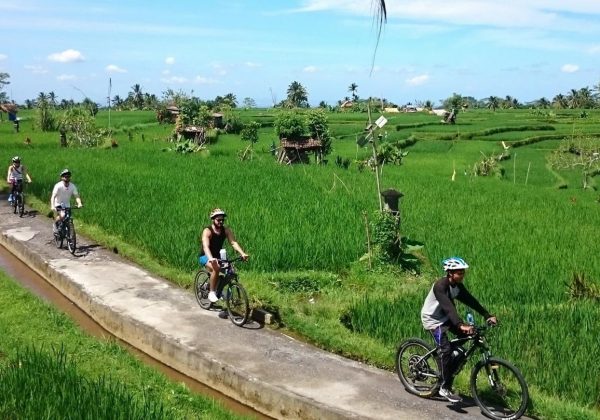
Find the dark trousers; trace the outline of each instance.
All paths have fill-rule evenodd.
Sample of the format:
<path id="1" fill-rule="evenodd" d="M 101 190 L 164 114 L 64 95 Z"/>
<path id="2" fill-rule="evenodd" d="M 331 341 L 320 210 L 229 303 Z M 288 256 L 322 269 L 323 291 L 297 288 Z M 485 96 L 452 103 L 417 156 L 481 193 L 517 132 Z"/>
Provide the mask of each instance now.
<path id="1" fill-rule="evenodd" d="M 451 326 L 449 322 L 447 322 L 433 330 L 429 330 L 433 337 L 435 343 L 439 350 L 439 359 L 441 371 L 442 381 L 441 387 L 450 390 L 453 384 L 454 376 L 457 367 L 452 355 L 453 348 L 448 337 L 448 331 L 459 337 L 467 336 L 458 329 L 460 328 Z"/>

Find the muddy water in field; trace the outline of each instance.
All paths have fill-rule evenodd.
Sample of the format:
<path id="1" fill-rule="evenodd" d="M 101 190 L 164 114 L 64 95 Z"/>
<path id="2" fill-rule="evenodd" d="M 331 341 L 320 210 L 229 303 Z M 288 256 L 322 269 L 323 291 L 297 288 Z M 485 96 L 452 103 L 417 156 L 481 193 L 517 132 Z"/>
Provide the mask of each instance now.
<path id="1" fill-rule="evenodd" d="M 74 320 L 86 332 L 96 337 L 104 339 L 112 338 L 146 364 L 158 369 L 173 381 L 185 383 L 187 387 L 195 393 L 213 398 L 217 400 L 230 410 L 238 414 L 249 415 L 259 419 L 270 419 L 270 418 L 234 400 L 167 366 L 115 337 L 103 328 L 40 276 L 0 245 L 0 270 L 5 272 L 22 286 L 51 304 Z"/>

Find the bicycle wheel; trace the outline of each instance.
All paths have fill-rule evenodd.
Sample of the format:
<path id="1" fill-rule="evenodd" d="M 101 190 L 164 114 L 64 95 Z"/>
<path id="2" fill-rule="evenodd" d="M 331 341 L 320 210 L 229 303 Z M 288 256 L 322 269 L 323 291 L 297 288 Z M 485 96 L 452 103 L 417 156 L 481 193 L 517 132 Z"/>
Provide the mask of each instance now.
<path id="1" fill-rule="evenodd" d="M 67 246 L 70 252 L 74 255 L 76 250 L 76 234 L 73 222 L 72 220 L 69 220 L 66 231 Z"/>
<path id="2" fill-rule="evenodd" d="M 11 204 L 13 208 L 13 213 L 16 214 L 17 212 L 18 207 L 17 202 L 18 193 L 15 192 L 13 195 L 13 198 Z"/>
<path id="3" fill-rule="evenodd" d="M 21 217 L 23 217 L 24 213 L 24 197 L 22 193 L 18 195 L 18 205 L 17 203 L 19 215 Z"/>
<path id="4" fill-rule="evenodd" d="M 234 282 L 229 284 L 226 290 L 226 295 L 225 297 L 229 318 L 236 326 L 242 326 L 249 320 L 250 308 L 247 293 L 241 284 Z"/>
<path id="5" fill-rule="evenodd" d="M 527 407 L 529 398 L 527 385 L 523 376 L 519 370 L 507 361 L 496 358 L 489 358 L 487 362 L 481 361 L 477 363 L 472 372 L 471 377 L 471 392 L 476 402 L 482 410 L 483 414 L 494 419 L 516 419 L 521 417 L 524 413 Z"/>
<path id="6" fill-rule="evenodd" d="M 423 397 L 431 397 L 436 394 L 439 387 L 439 366 L 437 358 L 432 346 L 426 342 L 418 338 L 411 338 L 401 343 L 397 351 L 396 358 L 396 371 L 406 390 L 411 393 Z"/>
<path id="7" fill-rule="evenodd" d="M 208 298 L 209 288 L 209 280 L 210 276 L 208 272 L 204 270 L 199 270 L 195 276 L 194 285 L 194 293 L 197 301 L 200 307 L 207 310 L 211 308 L 212 304 Z"/>
<path id="8" fill-rule="evenodd" d="M 64 233 L 64 229 L 62 225 L 62 223 L 60 223 L 58 227 L 56 232 L 53 233 L 54 237 L 55 244 L 57 248 L 61 249 L 63 245 Z"/>

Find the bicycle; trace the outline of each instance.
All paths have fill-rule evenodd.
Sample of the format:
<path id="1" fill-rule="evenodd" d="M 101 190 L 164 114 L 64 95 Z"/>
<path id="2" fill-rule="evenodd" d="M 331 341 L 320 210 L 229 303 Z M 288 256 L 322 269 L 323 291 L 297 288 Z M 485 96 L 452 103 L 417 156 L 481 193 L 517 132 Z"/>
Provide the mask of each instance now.
<path id="1" fill-rule="evenodd" d="M 475 333 L 468 336 L 455 338 L 450 341 L 453 349 L 453 359 L 456 366 L 456 376 L 462 369 L 469 358 L 479 351 L 481 359 L 472 367 L 470 379 L 470 388 L 475 401 L 480 408 L 483 414 L 493 419 L 518 419 L 523 415 L 527 407 L 529 399 L 528 387 L 522 374 L 517 368 L 507 361 L 493 356 L 487 343 L 486 334 L 490 330 L 490 326 L 475 326 Z M 396 354 L 396 371 L 407 392 L 423 397 L 431 397 L 437 394 L 441 384 L 441 378 L 438 354 L 438 349 L 420 338 L 409 338 L 401 343 Z M 468 342 L 472 343 L 466 350 L 462 346 Z"/>
<path id="2" fill-rule="evenodd" d="M 242 260 L 241 256 L 231 260 L 218 260 L 221 268 L 217 285 L 216 294 L 224 300 L 228 315 L 232 323 L 238 326 L 242 326 L 248 321 L 250 314 L 250 307 L 247 293 L 240 282 L 233 263 Z M 204 309 L 209 310 L 214 304 L 207 298 L 210 290 L 209 283 L 210 275 L 208 271 L 202 268 L 197 272 L 194 282 L 194 290 L 196 299 L 199 305 Z"/>
<path id="3" fill-rule="evenodd" d="M 24 199 L 23 184 L 23 180 L 20 179 L 13 182 L 15 182 L 14 186 L 12 190 L 12 204 L 15 215 L 18 211 L 20 217 L 23 217 L 24 213 Z"/>
<path id="4" fill-rule="evenodd" d="M 67 207 L 62 206 L 58 209 L 61 219 L 58 223 L 56 231 L 54 233 L 54 240 L 58 249 L 62 248 L 64 240 L 66 239 L 67 247 L 71 254 L 75 255 L 77 241 L 76 240 L 76 234 L 73 219 L 71 213 L 72 209 Z"/>

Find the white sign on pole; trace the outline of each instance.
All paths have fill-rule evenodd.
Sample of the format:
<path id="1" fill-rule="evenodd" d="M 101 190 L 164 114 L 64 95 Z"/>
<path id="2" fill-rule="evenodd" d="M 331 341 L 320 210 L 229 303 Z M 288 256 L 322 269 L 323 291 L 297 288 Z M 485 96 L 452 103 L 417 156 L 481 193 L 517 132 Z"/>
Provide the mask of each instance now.
<path id="1" fill-rule="evenodd" d="M 383 116 L 380 116 L 375 122 L 376 125 L 380 128 L 381 128 L 387 123 L 387 119 Z"/>

